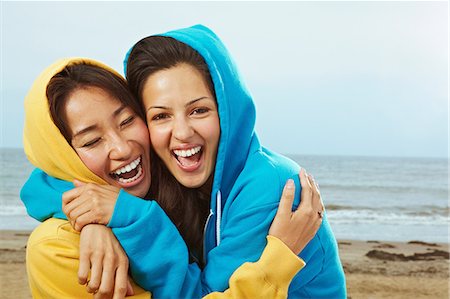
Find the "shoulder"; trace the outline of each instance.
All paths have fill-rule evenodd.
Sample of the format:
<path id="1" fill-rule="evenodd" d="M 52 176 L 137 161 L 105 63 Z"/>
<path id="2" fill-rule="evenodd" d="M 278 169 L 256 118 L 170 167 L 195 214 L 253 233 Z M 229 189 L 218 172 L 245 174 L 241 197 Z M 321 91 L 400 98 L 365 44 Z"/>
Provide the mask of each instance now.
<path id="1" fill-rule="evenodd" d="M 259 206 L 264 205 L 278 204 L 283 188 L 287 180 L 291 178 L 295 181 L 297 186 L 300 186 L 298 178 L 298 174 L 300 167 L 293 161 L 286 157 L 263 148 L 253 152 L 249 155 L 243 170 L 236 181 L 231 196 L 235 195 L 234 200 L 240 200 L 237 198 L 242 198 L 246 202 L 246 206 L 251 206 L 255 205 Z M 247 200 L 250 195 L 254 200 Z M 245 198 L 238 196 L 245 194 Z"/>
<path id="2" fill-rule="evenodd" d="M 287 157 L 272 151 L 268 149 L 263 147 L 249 155 L 244 168 L 244 171 L 255 171 L 260 173 L 274 176 L 276 175 L 283 179 L 297 174 L 300 168 L 298 164 L 292 160 Z"/>

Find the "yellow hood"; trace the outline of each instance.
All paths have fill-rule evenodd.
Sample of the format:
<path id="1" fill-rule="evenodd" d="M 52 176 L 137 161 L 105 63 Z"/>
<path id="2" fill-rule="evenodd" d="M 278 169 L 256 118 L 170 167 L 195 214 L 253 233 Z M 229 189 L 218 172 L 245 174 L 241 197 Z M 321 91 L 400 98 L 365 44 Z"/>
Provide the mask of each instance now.
<path id="1" fill-rule="evenodd" d="M 84 62 L 104 68 L 117 74 L 113 69 L 97 61 L 84 58 L 69 58 L 60 60 L 51 65 L 47 68 L 37 77 L 25 99 L 24 107 L 25 109 L 25 120 L 23 138 L 24 148 L 27 158 L 31 163 L 51 176 L 68 181 L 72 181 L 76 179 L 86 182 L 102 184 L 106 184 L 102 179 L 90 171 L 84 164 L 53 122 L 49 110 L 48 101 L 46 95 L 46 89 L 49 82 L 53 76 L 61 71 L 68 65 Z"/>

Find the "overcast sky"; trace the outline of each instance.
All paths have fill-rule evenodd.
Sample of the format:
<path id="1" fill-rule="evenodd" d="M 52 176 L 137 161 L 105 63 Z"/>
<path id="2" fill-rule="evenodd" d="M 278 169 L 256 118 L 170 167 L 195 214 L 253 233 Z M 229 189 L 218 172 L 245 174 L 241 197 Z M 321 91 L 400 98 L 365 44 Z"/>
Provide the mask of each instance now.
<path id="1" fill-rule="evenodd" d="M 257 131 L 264 145 L 282 153 L 293 154 L 446 157 L 448 149 L 448 2 L 442 2 L 156 2 L 2 2 L 1 29 L 1 147 L 22 147 L 23 99 L 36 76 L 47 66 L 59 58 L 71 56 L 84 56 L 101 60 L 123 73 L 122 60 L 127 50 L 142 37 L 200 23 L 210 27 L 219 35 L 233 54 L 257 105 Z"/>

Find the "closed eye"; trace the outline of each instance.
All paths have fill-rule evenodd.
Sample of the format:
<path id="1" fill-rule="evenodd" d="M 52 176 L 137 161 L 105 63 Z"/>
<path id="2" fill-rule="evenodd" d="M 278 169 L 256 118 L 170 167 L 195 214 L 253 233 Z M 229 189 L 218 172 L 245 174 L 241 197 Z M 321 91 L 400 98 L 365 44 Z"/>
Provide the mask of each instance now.
<path id="1" fill-rule="evenodd" d="M 135 116 L 131 116 L 129 117 L 123 121 L 121 122 L 120 126 L 122 127 L 127 125 L 133 122 L 135 118 Z"/>
<path id="2" fill-rule="evenodd" d="M 84 144 L 82 147 L 92 147 L 96 145 L 101 139 L 102 138 L 98 138 L 94 139 Z"/>

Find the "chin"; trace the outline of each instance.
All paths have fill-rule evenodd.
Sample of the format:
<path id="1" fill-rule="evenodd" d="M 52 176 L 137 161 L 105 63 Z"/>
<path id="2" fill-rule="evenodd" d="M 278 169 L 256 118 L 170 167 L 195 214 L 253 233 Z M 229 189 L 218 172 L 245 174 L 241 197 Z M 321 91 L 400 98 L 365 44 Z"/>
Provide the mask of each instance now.
<path id="1" fill-rule="evenodd" d="M 199 188 L 203 186 L 206 182 L 206 180 L 202 179 L 194 179 L 188 178 L 190 179 L 184 178 L 179 179 L 177 178 L 178 181 L 184 186 L 188 188 Z"/>

